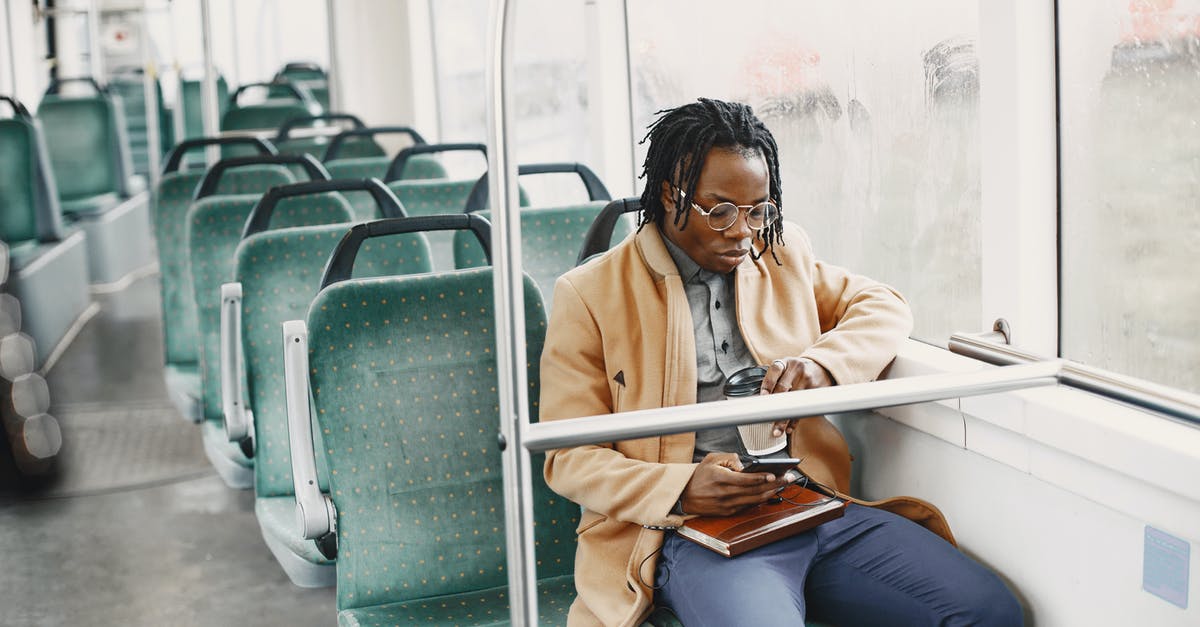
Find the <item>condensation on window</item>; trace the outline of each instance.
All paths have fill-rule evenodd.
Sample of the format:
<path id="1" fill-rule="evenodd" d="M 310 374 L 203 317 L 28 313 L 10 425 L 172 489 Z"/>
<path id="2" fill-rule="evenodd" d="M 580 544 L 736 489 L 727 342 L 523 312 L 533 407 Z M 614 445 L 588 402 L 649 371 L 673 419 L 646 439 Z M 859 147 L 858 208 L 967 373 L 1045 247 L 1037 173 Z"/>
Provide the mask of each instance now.
<path id="1" fill-rule="evenodd" d="M 746 0 L 732 7 L 721 1 L 643 0 L 628 4 L 635 140 L 640 140 L 656 112 L 706 96 L 749 103 L 770 128 L 780 148 L 784 216 L 806 228 L 820 258 L 892 284 L 910 300 L 916 319 L 914 337 L 944 346 L 952 332 L 977 330 L 980 317 L 980 201 L 978 15 L 976 3 L 952 0 L 894 3 L 865 2 L 793 3 Z M 639 165 L 645 156 L 644 144 L 635 151 Z"/>
<path id="2" fill-rule="evenodd" d="M 1062 222 L 1062 343 L 1063 357 L 1200 393 L 1200 286 L 1195 267 L 1200 257 L 1200 80 L 1200 1 L 1187 0 L 1065 0 L 1059 3 L 1059 23 L 1073 26 L 1060 32 L 1060 74 Z"/>
<path id="3" fill-rule="evenodd" d="M 585 161 L 591 154 L 587 114 L 588 97 L 587 90 L 586 37 L 583 0 L 526 0 L 517 5 L 513 77 L 515 129 L 509 134 L 519 163 L 562 161 Z M 448 142 L 485 142 L 487 101 L 486 73 L 488 1 L 484 0 L 438 0 L 432 3 L 442 139 Z M 582 191 L 577 179 L 564 182 L 556 177 L 522 180 L 532 198 L 559 198 L 558 187 L 565 185 L 568 193 Z"/>

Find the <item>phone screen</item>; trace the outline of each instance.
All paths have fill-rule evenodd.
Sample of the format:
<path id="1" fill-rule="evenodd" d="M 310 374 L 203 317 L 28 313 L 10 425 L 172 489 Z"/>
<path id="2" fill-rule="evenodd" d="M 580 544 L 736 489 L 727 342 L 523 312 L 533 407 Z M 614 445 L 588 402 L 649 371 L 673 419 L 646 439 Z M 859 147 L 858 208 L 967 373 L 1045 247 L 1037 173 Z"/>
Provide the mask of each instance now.
<path id="1" fill-rule="evenodd" d="M 801 461 L 795 458 L 768 458 L 764 459 L 754 458 L 752 459 L 743 461 L 743 467 L 742 472 L 768 472 L 777 476 L 781 476 L 789 470 L 794 469 Z"/>

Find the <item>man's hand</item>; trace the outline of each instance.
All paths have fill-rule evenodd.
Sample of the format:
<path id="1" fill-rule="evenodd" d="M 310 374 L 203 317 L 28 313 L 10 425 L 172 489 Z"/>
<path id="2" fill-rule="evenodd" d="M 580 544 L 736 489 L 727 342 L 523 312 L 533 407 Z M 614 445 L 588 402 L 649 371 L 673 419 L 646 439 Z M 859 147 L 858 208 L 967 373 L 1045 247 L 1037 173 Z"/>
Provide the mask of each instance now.
<path id="1" fill-rule="evenodd" d="M 832 386 L 833 382 L 832 378 L 824 368 L 813 360 L 802 357 L 788 357 L 774 360 L 769 366 L 762 382 L 759 394 L 770 394 L 798 390 Z M 779 437 L 786 433 L 793 433 L 793 420 L 781 420 L 774 423 L 773 436 Z"/>
<path id="2" fill-rule="evenodd" d="M 768 473 L 740 473 L 742 465 L 737 455 L 732 453 L 709 453 L 697 467 L 681 496 L 682 510 L 688 514 L 715 516 L 729 516 L 747 507 L 762 503 L 774 497 L 777 490 L 787 485 L 787 481 Z"/>

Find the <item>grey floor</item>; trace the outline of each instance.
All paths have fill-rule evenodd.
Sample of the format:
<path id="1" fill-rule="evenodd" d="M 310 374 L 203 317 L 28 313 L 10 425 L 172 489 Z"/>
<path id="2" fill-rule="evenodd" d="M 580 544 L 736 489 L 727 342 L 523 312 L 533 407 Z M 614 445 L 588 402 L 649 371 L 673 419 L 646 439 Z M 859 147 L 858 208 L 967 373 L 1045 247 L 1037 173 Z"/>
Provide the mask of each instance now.
<path id="1" fill-rule="evenodd" d="M 296 626 L 336 624 L 334 589 L 306 590 L 291 585 L 262 541 L 253 512 L 253 492 L 228 489 L 215 475 L 202 452 L 199 427 L 184 421 L 170 403 L 163 383 L 157 276 L 139 280 L 119 293 L 95 297 L 103 311 L 90 321 L 49 374 L 52 408 L 63 429 L 64 446 L 55 474 L 34 489 L 0 484 L 0 625 L 7 627 L 69 625 Z"/>

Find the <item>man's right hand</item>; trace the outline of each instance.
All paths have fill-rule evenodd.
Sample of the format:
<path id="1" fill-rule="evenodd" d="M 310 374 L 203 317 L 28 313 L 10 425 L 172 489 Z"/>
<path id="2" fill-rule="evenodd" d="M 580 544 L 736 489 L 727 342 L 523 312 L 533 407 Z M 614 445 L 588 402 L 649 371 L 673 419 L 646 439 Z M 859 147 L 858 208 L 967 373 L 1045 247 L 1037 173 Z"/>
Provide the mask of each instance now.
<path id="1" fill-rule="evenodd" d="M 741 473 L 742 465 L 737 455 L 732 453 L 709 453 L 699 464 L 685 488 L 680 499 L 683 511 L 690 515 L 725 516 L 731 515 L 745 508 L 765 502 L 775 496 L 778 489 L 787 485 L 787 480 L 768 473 Z"/>

